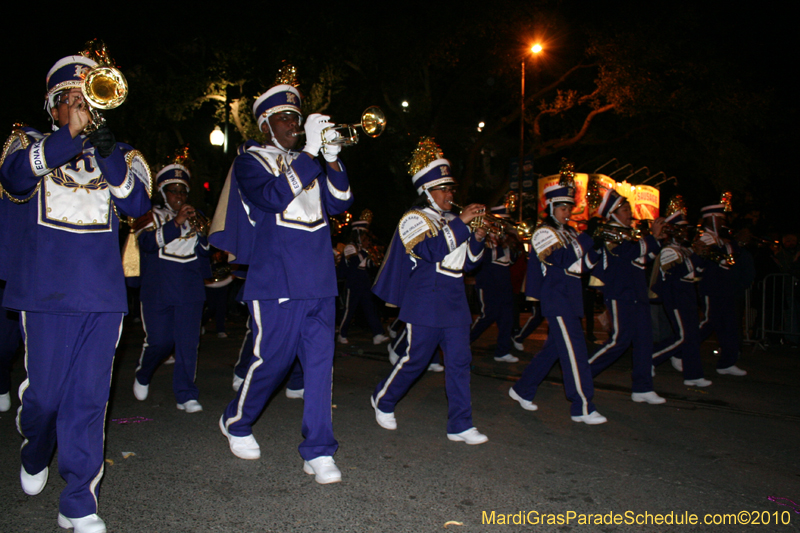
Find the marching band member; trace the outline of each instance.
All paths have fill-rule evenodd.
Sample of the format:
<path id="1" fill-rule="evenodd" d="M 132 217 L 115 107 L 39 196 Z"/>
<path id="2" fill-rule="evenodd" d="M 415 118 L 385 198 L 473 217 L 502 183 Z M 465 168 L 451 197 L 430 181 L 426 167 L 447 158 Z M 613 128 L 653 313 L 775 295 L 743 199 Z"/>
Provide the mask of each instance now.
<path id="1" fill-rule="evenodd" d="M 393 368 L 389 376 L 378 384 L 371 398 L 377 421 L 382 428 L 393 430 L 397 428 L 394 412 L 397 404 L 428 366 L 433 352 L 440 345 L 445 355 L 445 378 L 448 403 L 447 439 L 473 445 L 485 443 L 489 439 L 473 426 L 469 385 L 471 354 L 469 344 L 469 330 L 471 319 L 463 281 L 463 269 L 472 269 L 481 258 L 486 231 L 479 227 L 472 235 L 467 224 L 485 211 L 485 207 L 476 203 L 467 206 L 457 218 L 450 213 L 455 181 L 450 172 L 450 165 L 432 138 L 421 139 L 410 164 L 410 172 L 419 197 L 412 208 L 401 218 L 373 291 L 384 301 L 400 308 L 399 318 L 405 322 L 408 348 Z"/>
<path id="2" fill-rule="evenodd" d="M 346 282 L 346 290 L 344 315 L 339 329 L 338 342 L 342 344 L 350 344 L 347 338 L 348 330 L 358 308 L 362 309 L 373 336 L 373 344 L 377 345 L 389 340 L 388 336 L 384 334 L 383 328 L 374 305 L 371 289 L 374 273 L 376 266 L 368 250 L 371 245 L 371 238 L 369 234 L 369 221 L 364 219 L 362 214 L 362 219 L 351 224 L 351 232 L 350 241 L 345 247 L 343 252 L 344 260 L 341 266 L 344 270 Z M 369 213 L 370 219 L 373 214 Z"/>
<path id="3" fill-rule="evenodd" d="M 589 360 L 593 378 L 612 364 L 633 344 L 632 401 L 653 404 L 663 404 L 666 400 L 653 391 L 652 370 L 652 329 L 647 281 L 644 270 L 647 256 L 660 251 L 659 239 L 665 219 L 659 218 L 652 223 L 652 234 L 635 241 L 625 240 L 619 244 L 606 241 L 602 244 L 600 261 L 592 274 L 603 283 L 602 289 L 606 306 L 610 313 L 613 331 L 608 339 Z M 633 219 L 630 203 L 614 190 L 608 189 L 605 194 L 599 207 L 599 215 L 608 220 L 610 225 L 630 229 Z"/>
<path id="4" fill-rule="evenodd" d="M 674 332 L 672 336 L 662 341 L 655 346 L 653 354 L 653 366 L 657 366 L 670 358 L 674 367 L 683 373 L 684 384 L 688 386 L 706 387 L 713 383 L 704 378 L 700 353 L 699 325 L 697 318 L 697 300 L 696 283 L 698 279 L 697 266 L 700 260 L 692 250 L 683 246 L 686 234 L 682 231 L 689 227 L 681 199 L 672 199 L 665 222 L 671 229 L 671 235 L 659 253 L 653 274 L 652 292 L 661 300 Z"/>
<path id="5" fill-rule="evenodd" d="M 198 212 L 187 202 L 191 174 L 184 164 L 188 155 L 185 151 L 176 157 L 175 162 L 164 167 L 156 176 L 156 184 L 162 201 L 137 222 L 138 238 L 142 258 L 140 299 L 141 303 L 141 317 L 145 338 L 135 376 L 133 390 L 136 399 L 143 402 L 148 396 L 151 379 L 158 365 L 174 351 L 173 389 L 178 409 L 190 413 L 202 411 L 202 405 L 198 402 L 199 391 L 195 381 L 197 358 L 205 293 L 204 279 L 211 277 L 209 244 L 203 230 L 196 227 Z"/>
<path id="6" fill-rule="evenodd" d="M 562 179 L 558 184 L 547 187 L 544 191 L 549 215 L 532 236 L 532 247 L 529 258 L 526 295 L 541 302 L 541 309 L 549 324 L 549 333 L 544 346 L 527 367 L 518 382 L 509 389 L 509 396 L 527 410 L 534 411 L 539 407 L 532 402 L 541 383 L 546 377 L 556 360 L 560 361 L 566 395 L 571 402 L 570 412 L 572 421 L 595 425 L 604 423 L 608 420 L 597 411 L 592 401 L 594 392 L 586 345 L 581 323 L 583 313 L 581 273 L 592 268 L 599 257 L 593 249 L 593 240 L 587 233 L 579 233 L 567 223 L 574 204 L 574 183 L 562 169 Z"/>
<path id="7" fill-rule="evenodd" d="M 723 203 L 705 206 L 701 210 L 703 221 L 703 233 L 699 240 L 705 249 L 701 251 L 701 256 L 707 256 L 698 269 L 701 273 L 699 289 L 703 310 L 703 317 L 700 323 L 700 343 L 715 332 L 722 353 L 717 363 L 717 373 L 723 375 L 744 376 L 748 373 L 736 365 L 740 350 L 740 334 L 736 316 L 735 288 L 735 276 L 731 269 L 734 257 L 738 250 L 736 245 L 729 240 L 721 237 L 721 230 L 726 220 L 726 210 L 731 209 L 723 194 Z"/>
<path id="8" fill-rule="evenodd" d="M 346 172 L 338 156 L 341 146 L 322 143 L 335 139 L 337 133 L 330 129 L 327 115 L 311 114 L 305 122 L 306 143 L 302 151 L 295 151 L 301 124 L 300 93 L 289 81 L 293 81 L 293 67 L 285 67 L 277 84 L 260 96 L 253 105 L 253 112 L 259 126 L 269 140 L 262 146 L 251 142 L 234 161 L 216 212 L 210 239 L 213 245 L 230 253 L 232 262 L 249 265 L 243 296 L 251 312 L 254 350 L 247 374 L 236 395 L 220 419 L 220 427 L 234 455 L 244 459 L 259 459 L 260 448 L 252 433 L 252 427 L 274 391 L 281 383 L 298 356 L 304 372 L 304 408 L 302 430 L 304 440 L 298 449 L 304 461 L 303 470 L 322 484 L 341 481 L 341 474 L 332 457 L 338 446 L 333 434 L 331 404 L 335 325 L 336 276 L 328 216 L 344 212 L 353 201 Z M 288 73 L 292 79 L 280 78 Z M 316 158 L 322 152 L 324 160 Z"/>
<path id="9" fill-rule="evenodd" d="M 19 318 L 18 314 L 4 309 L 0 309 L 0 412 L 8 412 L 11 407 L 11 382 L 10 373 L 13 360 L 22 341 Z M 0 188 L 0 303 L 4 292 L 9 270 L 13 265 L 13 258 L 17 248 L 17 232 L 18 222 L 15 215 L 21 210 L 14 205 L 8 194 Z"/>
<path id="10" fill-rule="evenodd" d="M 3 303 L 7 309 L 19 310 L 23 337 L 26 344 L 25 364 L 28 377 L 21 386 L 17 426 L 24 439 L 21 451 L 21 485 L 28 495 L 40 494 L 48 480 L 48 465 L 58 444 L 58 469 L 67 484 L 60 496 L 58 525 L 82 533 L 104 533 L 107 527 L 97 514 L 99 482 L 104 469 L 104 427 L 115 350 L 121 334 L 123 316 L 127 311 L 126 291 L 119 245 L 119 214 L 137 217 L 149 210 L 149 170 L 141 154 L 116 141 L 112 132 L 105 125 L 87 136 L 84 132 L 93 121 L 80 90 L 86 73 L 99 64 L 82 54 L 61 59 L 48 71 L 45 109 L 53 120 L 55 132 L 46 135 L 29 128 L 16 129 L 5 146 L 0 169 L 1 185 L 18 201 L 22 201 L 16 267 L 10 270 Z"/>
<path id="11" fill-rule="evenodd" d="M 470 343 L 474 343 L 493 323 L 497 323 L 498 332 L 495 347 L 494 360 L 498 362 L 515 363 L 520 360 L 510 353 L 512 343 L 511 339 L 513 328 L 513 302 L 514 296 L 511 280 L 510 267 L 517 259 L 516 238 L 506 234 L 499 240 L 495 233 L 490 233 L 487 239 L 482 261 L 478 267 L 475 278 L 481 309 L 481 313 L 471 326 Z M 500 217 L 504 216 L 505 206 L 492 208 L 493 215 Z"/>

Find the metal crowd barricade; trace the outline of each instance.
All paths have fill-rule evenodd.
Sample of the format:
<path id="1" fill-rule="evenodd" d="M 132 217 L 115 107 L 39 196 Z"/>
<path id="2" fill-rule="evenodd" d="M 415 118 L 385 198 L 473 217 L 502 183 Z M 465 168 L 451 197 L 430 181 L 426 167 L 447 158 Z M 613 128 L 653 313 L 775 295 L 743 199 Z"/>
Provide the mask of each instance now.
<path id="1" fill-rule="evenodd" d="M 782 335 L 786 340 L 796 343 L 800 338 L 800 307 L 797 300 L 800 295 L 800 291 L 797 286 L 799 279 L 789 274 L 768 274 L 762 282 L 761 323 L 760 339 L 765 339 L 768 334 Z"/>

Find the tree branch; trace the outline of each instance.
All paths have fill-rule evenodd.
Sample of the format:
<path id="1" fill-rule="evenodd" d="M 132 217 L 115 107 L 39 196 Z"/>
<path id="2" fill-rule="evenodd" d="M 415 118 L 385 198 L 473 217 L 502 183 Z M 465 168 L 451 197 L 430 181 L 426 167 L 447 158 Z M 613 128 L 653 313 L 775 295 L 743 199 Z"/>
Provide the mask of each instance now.
<path id="1" fill-rule="evenodd" d="M 580 141 L 587 133 L 593 119 L 598 115 L 611 110 L 615 108 L 615 104 L 608 104 L 599 108 L 592 110 L 586 117 L 580 130 L 573 136 L 569 138 L 554 139 L 544 143 L 540 143 L 538 153 L 539 157 L 543 156 L 565 147 L 573 145 Z"/>

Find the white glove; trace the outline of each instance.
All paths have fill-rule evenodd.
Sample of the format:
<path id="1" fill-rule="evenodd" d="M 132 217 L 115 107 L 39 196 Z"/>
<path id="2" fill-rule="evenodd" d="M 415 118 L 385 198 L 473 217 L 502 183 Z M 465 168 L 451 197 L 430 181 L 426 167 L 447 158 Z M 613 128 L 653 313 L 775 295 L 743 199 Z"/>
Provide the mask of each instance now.
<path id="1" fill-rule="evenodd" d="M 333 125 L 329 121 L 330 117 L 328 116 L 314 113 L 308 116 L 304 126 L 306 141 L 303 151 L 309 154 L 313 157 L 317 157 L 322 146 L 322 142 L 321 131 Z"/>
<path id="2" fill-rule="evenodd" d="M 322 152 L 324 159 L 328 162 L 333 163 L 338 160 L 338 155 L 342 149 L 342 145 L 338 144 L 327 144 L 327 142 L 333 140 L 339 136 L 336 131 L 330 130 L 325 134 L 326 142 L 322 148 Z"/>

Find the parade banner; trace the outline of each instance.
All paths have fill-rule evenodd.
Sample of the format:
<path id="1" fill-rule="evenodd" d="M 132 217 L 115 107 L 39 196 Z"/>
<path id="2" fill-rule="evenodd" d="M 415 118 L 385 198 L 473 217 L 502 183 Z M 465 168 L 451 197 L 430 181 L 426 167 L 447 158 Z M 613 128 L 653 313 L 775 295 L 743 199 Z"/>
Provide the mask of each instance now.
<path id="1" fill-rule="evenodd" d="M 602 196 L 607 190 L 612 189 L 629 200 L 631 205 L 634 218 L 638 220 L 653 220 L 659 216 L 660 191 L 654 187 L 646 185 L 632 185 L 626 182 L 618 183 L 611 177 L 601 174 L 591 174 L 575 173 L 574 177 L 576 189 L 575 198 L 576 204 L 569 219 L 577 224 L 585 223 L 592 217 L 597 216 L 596 209 L 591 209 L 588 205 L 586 195 L 590 180 L 597 182 L 599 194 Z M 560 174 L 543 177 L 538 180 L 539 216 L 543 219 L 546 215 L 544 189 L 559 182 Z"/>
<path id="2" fill-rule="evenodd" d="M 586 193 L 589 181 L 589 175 L 582 173 L 574 173 L 574 180 L 576 189 L 575 194 L 575 202 L 570 219 L 573 221 L 587 221 L 589 217 L 588 214 L 588 208 L 586 200 Z M 538 210 L 540 218 L 544 218 L 546 212 L 544 190 L 545 188 L 559 183 L 560 174 L 543 177 L 538 180 L 538 197 L 539 201 Z"/>
<path id="3" fill-rule="evenodd" d="M 639 185 L 634 187 L 633 196 L 634 200 L 632 203 L 634 209 L 633 214 L 637 220 L 654 220 L 659 217 L 659 211 L 660 191 L 654 187 L 647 185 Z"/>

